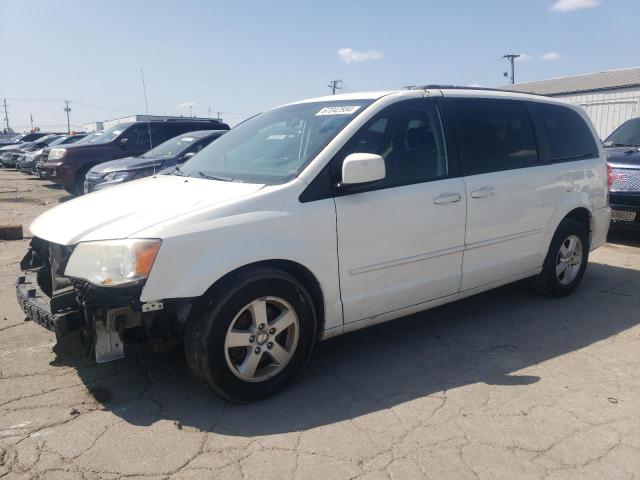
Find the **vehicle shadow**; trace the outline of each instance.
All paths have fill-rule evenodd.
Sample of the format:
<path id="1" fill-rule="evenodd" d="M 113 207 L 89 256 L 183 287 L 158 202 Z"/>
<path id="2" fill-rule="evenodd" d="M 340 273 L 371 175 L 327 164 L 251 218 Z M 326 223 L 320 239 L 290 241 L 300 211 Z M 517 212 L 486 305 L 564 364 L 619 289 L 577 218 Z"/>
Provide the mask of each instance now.
<path id="1" fill-rule="evenodd" d="M 142 354 L 113 363 L 95 366 L 83 359 L 77 348 L 58 344 L 56 364 L 73 365 L 93 395 L 103 406 L 131 424 L 147 426 L 165 418 L 179 425 L 236 436 L 266 435 L 304 430 L 370 414 L 414 400 L 420 400 L 416 415 L 440 403 L 447 390 L 476 383 L 517 387 L 537 383 L 540 377 L 517 372 L 613 336 L 640 323 L 640 271 L 592 262 L 580 288 L 567 298 L 554 300 L 538 296 L 521 282 L 418 314 L 319 343 L 305 372 L 300 379 L 275 397 L 249 405 L 235 405 L 224 402 L 211 391 L 197 385 L 192 379 L 179 352 L 164 355 Z"/>

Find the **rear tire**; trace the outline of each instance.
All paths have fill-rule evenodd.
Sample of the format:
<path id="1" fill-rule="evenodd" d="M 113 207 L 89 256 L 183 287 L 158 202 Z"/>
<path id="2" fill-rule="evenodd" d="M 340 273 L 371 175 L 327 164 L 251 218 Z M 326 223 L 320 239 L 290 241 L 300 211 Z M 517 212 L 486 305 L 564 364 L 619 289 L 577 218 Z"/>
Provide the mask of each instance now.
<path id="1" fill-rule="evenodd" d="M 573 292 L 579 284 L 587 267 L 589 251 L 589 237 L 587 227 L 582 223 L 573 219 L 564 219 L 557 228 L 552 240 L 544 263 L 542 272 L 534 278 L 533 285 L 538 292 L 548 297 L 557 298 L 566 296 Z"/>
<path id="2" fill-rule="evenodd" d="M 303 285 L 295 277 L 277 269 L 261 267 L 240 271 L 207 293 L 200 304 L 196 305 L 186 324 L 184 339 L 185 355 L 190 369 L 197 380 L 209 386 L 224 399 L 240 403 L 256 401 L 271 395 L 283 388 L 299 375 L 309 360 L 315 340 L 317 318 L 311 297 Z"/>

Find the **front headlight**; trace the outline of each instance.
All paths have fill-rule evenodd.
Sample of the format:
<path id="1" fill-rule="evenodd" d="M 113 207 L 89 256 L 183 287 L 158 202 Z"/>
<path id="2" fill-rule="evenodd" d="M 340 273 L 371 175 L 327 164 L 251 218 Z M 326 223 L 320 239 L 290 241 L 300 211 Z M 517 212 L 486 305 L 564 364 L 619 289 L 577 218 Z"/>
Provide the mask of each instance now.
<path id="1" fill-rule="evenodd" d="M 62 159 L 66 156 L 67 152 L 67 149 L 59 148 L 54 148 L 49 151 L 48 160 L 58 160 Z"/>
<path id="2" fill-rule="evenodd" d="M 130 172 L 123 171 L 119 172 L 113 172 L 106 175 L 105 174 L 104 180 L 109 182 L 113 181 L 122 180 L 129 178 L 133 176 L 133 172 Z"/>
<path id="3" fill-rule="evenodd" d="M 122 240 L 111 240 L 79 243 L 73 251 L 64 271 L 65 276 L 83 279 L 97 285 L 106 286 L 124 286 L 137 283 L 147 278 L 153 265 L 161 244 L 161 240 L 153 239 L 126 239 Z"/>

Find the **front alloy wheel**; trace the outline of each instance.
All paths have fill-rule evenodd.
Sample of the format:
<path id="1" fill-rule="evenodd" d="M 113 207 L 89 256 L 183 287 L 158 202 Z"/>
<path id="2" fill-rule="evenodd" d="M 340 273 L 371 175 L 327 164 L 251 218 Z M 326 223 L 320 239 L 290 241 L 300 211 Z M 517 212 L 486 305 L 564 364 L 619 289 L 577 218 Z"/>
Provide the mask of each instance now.
<path id="1" fill-rule="evenodd" d="M 310 357 L 315 340 L 317 322 L 315 309 L 310 295 L 303 284 L 289 273 L 269 267 L 253 267 L 240 270 L 212 287 L 193 310 L 185 326 L 184 343 L 186 359 L 191 371 L 198 380 L 211 387 L 223 398 L 237 402 L 249 402 L 264 398 L 283 388 L 300 374 Z"/>
<path id="2" fill-rule="evenodd" d="M 260 382 L 273 377 L 285 368 L 293 356 L 298 342 L 299 326 L 298 318 L 292 307 L 283 299 L 276 297 L 266 297 L 253 301 L 244 307 L 232 321 L 227 332 L 224 346 L 226 362 L 232 373 L 242 380 L 249 382 Z"/>

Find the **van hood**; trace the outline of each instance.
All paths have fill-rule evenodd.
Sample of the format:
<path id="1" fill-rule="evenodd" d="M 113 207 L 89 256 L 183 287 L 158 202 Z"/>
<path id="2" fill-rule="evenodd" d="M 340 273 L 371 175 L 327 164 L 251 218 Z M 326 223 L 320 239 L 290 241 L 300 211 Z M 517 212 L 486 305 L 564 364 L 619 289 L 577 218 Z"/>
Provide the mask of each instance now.
<path id="1" fill-rule="evenodd" d="M 30 226 L 32 234 L 45 240 L 62 245 L 74 245 L 81 241 L 127 238 L 144 229 L 195 210 L 219 205 L 254 193 L 261 189 L 264 185 L 220 181 L 170 175 L 157 175 L 159 176 L 137 180 L 86 195 L 66 202 L 47 211 L 35 219 Z"/>

